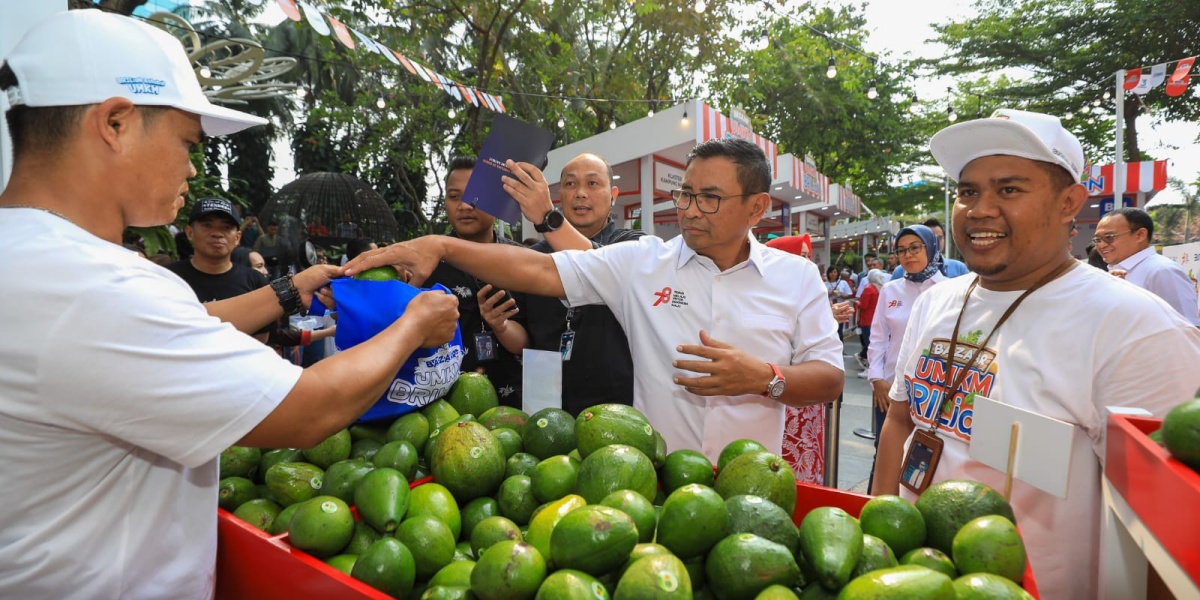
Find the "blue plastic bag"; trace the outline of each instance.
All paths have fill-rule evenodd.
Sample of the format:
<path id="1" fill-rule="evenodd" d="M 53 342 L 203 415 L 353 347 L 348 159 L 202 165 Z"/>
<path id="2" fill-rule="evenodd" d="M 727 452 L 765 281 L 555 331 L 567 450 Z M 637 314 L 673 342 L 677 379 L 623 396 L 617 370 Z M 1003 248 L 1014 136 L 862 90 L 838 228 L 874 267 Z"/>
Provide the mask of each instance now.
<path id="1" fill-rule="evenodd" d="M 393 382 L 375 404 L 358 421 L 363 422 L 397 417 L 415 410 L 445 396 L 458 378 L 464 353 L 460 328 L 456 330 L 454 338 L 448 343 L 436 348 L 417 348 L 395 375 Z M 369 339 L 389 326 L 402 315 L 409 301 L 424 290 L 400 281 L 380 281 L 343 278 L 332 281 L 338 315 L 335 345 L 340 350 L 348 349 Z M 451 294 L 448 289 L 438 283 L 432 289 Z"/>

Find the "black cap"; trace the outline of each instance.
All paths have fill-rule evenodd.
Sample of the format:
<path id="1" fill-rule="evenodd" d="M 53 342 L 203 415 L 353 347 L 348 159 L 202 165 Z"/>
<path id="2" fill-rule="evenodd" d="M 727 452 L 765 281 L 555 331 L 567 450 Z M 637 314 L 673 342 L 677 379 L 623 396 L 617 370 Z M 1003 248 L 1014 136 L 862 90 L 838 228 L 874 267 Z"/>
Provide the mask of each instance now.
<path id="1" fill-rule="evenodd" d="M 222 198 L 209 197 L 198 200 L 191 211 L 189 218 L 189 224 L 195 222 L 205 215 L 214 214 L 219 214 L 228 218 L 233 221 L 235 225 L 240 227 L 241 221 L 234 210 L 233 205 L 230 201 Z"/>

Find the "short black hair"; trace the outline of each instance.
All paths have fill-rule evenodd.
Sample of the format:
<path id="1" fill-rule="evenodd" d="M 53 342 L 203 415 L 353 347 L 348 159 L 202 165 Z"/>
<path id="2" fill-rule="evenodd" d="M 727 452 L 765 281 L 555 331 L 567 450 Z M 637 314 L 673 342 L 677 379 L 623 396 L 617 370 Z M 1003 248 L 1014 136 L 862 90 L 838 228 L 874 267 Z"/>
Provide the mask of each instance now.
<path id="1" fill-rule="evenodd" d="M 1079 177 L 1073 175 L 1059 164 L 1042 161 L 1036 161 L 1039 167 L 1047 173 L 1054 191 L 1058 192 L 1071 186 L 1079 183 Z"/>
<path id="2" fill-rule="evenodd" d="M 1139 208 L 1129 207 L 1121 207 L 1113 210 L 1106 214 L 1105 217 L 1120 215 L 1130 224 L 1132 231 L 1143 229 L 1147 229 L 1147 241 L 1153 240 L 1154 231 L 1154 223 L 1152 218 L 1147 211 Z"/>
<path id="3" fill-rule="evenodd" d="M 694 147 L 687 157 L 686 164 L 690 165 L 695 158 L 705 159 L 721 157 L 727 158 L 737 166 L 738 180 L 744 194 L 752 194 L 768 192 L 771 181 L 771 167 L 764 152 L 756 145 L 748 141 L 734 138 L 719 138 L 706 141 Z"/>
<path id="4" fill-rule="evenodd" d="M 449 162 L 447 173 L 447 179 L 452 172 L 459 170 L 473 170 L 476 163 L 476 158 L 471 156 L 459 155 L 451 158 Z"/>
<path id="5" fill-rule="evenodd" d="M 370 245 L 375 242 L 369 237 L 362 237 L 360 238 L 353 239 L 347 242 L 345 255 L 347 260 L 351 260 L 366 251 L 370 250 Z"/>
<path id="6" fill-rule="evenodd" d="M 877 258 L 877 255 L 878 256 L 876 252 L 868 252 L 864 255 L 864 259 L 869 258 Z"/>
<path id="7" fill-rule="evenodd" d="M 931 217 L 922 222 L 923 225 L 930 228 L 936 227 L 940 228 L 944 230 L 945 229 L 941 222 L 935 217 Z"/>

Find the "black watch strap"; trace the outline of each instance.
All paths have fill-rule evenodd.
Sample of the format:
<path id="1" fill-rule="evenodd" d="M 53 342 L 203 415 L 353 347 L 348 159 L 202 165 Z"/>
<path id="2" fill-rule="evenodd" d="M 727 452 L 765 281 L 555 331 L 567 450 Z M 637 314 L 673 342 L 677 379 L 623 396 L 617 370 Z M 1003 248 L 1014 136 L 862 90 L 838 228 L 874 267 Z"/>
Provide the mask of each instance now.
<path id="1" fill-rule="evenodd" d="M 541 223 L 535 224 L 535 231 L 539 233 L 547 233 L 556 231 L 561 228 L 565 220 L 565 215 L 556 207 L 550 210 L 544 217 Z"/>
<path id="2" fill-rule="evenodd" d="M 273 280 L 270 284 L 276 295 L 285 316 L 288 316 L 300 313 L 303 309 L 303 305 L 301 301 L 300 295 L 292 280 L 291 275 Z"/>

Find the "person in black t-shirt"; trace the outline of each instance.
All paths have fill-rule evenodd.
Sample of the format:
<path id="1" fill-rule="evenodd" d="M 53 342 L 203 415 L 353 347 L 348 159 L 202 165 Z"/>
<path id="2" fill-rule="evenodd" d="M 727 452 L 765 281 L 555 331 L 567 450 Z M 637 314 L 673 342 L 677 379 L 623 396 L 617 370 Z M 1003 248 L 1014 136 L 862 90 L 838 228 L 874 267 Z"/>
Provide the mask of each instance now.
<path id="1" fill-rule="evenodd" d="M 633 404 L 633 364 L 625 332 L 608 307 L 603 305 L 580 306 L 569 309 L 557 298 L 527 295 L 523 310 L 532 349 L 562 352 L 562 408 L 575 416 L 586 408 L 603 403 Z M 645 232 L 617 228 L 610 211 L 620 190 L 612 184 L 612 167 L 600 156 L 584 153 L 569 161 L 561 172 L 559 193 L 560 209 L 569 223 L 596 248 L 641 237 Z M 539 200 L 540 210 L 533 203 L 524 202 L 534 214 L 525 214 L 534 223 L 544 222 L 546 211 L 552 209 L 547 186 L 544 198 Z M 547 232 L 547 239 L 531 247 L 546 254 L 569 247 L 558 240 L 558 247 L 550 242 L 551 232 Z"/>
<path id="2" fill-rule="evenodd" d="M 529 344 L 523 316 L 517 309 L 517 303 L 524 300 L 519 294 L 509 294 L 471 276 L 443 262 L 433 272 L 427 280 L 419 285 L 430 287 L 436 283 L 442 284 L 459 298 L 460 327 L 465 354 L 461 368 L 462 372 L 483 372 L 495 386 L 501 404 L 517 408 L 522 407 L 522 367 L 520 361 L 521 352 Z M 497 235 L 493 231 L 495 218 L 462 201 L 462 196 L 476 161 L 469 157 L 456 157 L 451 161 L 446 182 L 446 212 L 454 231 L 448 235 L 480 243 L 520 244 Z"/>
<path id="3" fill-rule="evenodd" d="M 193 289 L 201 303 L 230 298 L 269 285 L 267 278 L 260 273 L 248 267 L 233 263 L 231 257 L 234 249 L 238 247 L 241 234 L 239 228 L 240 224 L 230 201 L 219 198 L 205 198 L 198 200 L 189 216 L 189 223 L 184 232 L 195 251 L 190 258 L 171 264 L 167 268 L 182 278 Z M 255 334 L 265 342 L 268 328 Z"/>

